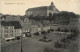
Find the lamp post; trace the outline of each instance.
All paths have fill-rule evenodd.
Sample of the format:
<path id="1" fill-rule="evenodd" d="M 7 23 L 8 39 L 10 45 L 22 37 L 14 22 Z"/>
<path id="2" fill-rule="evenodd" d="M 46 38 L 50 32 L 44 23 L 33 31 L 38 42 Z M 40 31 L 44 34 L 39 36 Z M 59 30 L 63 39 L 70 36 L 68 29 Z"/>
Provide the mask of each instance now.
<path id="1" fill-rule="evenodd" d="M 21 52 L 23 52 L 22 45 L 22 35 L 21 38 Z"/>

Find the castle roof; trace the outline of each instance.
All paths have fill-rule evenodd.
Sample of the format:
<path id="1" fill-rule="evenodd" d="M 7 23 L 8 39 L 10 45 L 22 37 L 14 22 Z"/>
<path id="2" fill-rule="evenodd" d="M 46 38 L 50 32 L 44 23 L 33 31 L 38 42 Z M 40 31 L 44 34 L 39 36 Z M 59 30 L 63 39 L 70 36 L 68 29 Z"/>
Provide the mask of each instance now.
<path id="1" fill-rule="evenodd" d="M 48 6 L 42 6 L 40 7 L 30 8 L 26 11 L 28 11 L 32 10 L 30 11 L 34 10 L 32 11 L 39 10 L 45 10 L 49 9 Z"/>
<path id="2" fill-rule="evenodd" d="M 42 10 L 51 10 L 56 9 L 54 10 L 59 11 L 55 6 L 55 4 L 54 6 L 52 1 L 50 6 L 44 6 L 38 7 L 30 8 L 26 11 L 31 11 Z"/>

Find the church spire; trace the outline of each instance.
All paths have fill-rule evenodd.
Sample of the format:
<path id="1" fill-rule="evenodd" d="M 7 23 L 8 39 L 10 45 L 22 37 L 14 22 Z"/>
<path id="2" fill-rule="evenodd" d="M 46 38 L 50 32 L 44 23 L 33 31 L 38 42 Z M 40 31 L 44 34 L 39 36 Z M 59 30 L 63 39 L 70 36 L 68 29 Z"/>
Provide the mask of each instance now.
<path id="1" fill-rule="evenodd" d="M 53 1 L 52 3 L 51 1 L 51 5 L 54 5 Z"/>
<path id="2" fill-rule="evenodd" d="M 53 2 L 52 1 L 50 7 L 49 5 L 50 10 L 53 10 L 54 6 L 55 7 Z"/>

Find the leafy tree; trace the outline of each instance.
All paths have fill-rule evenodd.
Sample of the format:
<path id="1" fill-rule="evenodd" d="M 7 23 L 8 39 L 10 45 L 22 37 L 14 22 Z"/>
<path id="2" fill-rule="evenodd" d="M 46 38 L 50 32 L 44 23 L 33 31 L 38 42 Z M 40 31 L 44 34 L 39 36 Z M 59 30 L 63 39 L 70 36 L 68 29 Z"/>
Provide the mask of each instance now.
<path id="1" fill-rule="evenodd" d="M 43 34 L 43 39 L 46 39 L 47 37 L 47 32 L 46 31 L 42 31 L 41 34 Z"/>
<path id="2" fill-rule="evenodd" d="M 67 39 L 74 40 L 77 38 L 78 34 L 72 34 L 68 36 Z"/>
<path id="3" fill-rule="evenodd" d="M 65 43 L 68 42 L 70 41 L 64 37 L 65 38 L 61 39 L 61 43 L 62 41 L 64 44 L 64 49 L 65 47 Z"/>
<path id="4" fill-rule="evenodd" d="M 55 51 L 51 48 L 46 48 L 45 47 L 44 52 L 53 52 Z"/>
<path id="5" fill-rule="evenodd" d="M 60 28 L 58 28 L 57 31 L 60 31 Z"/>
<path id="6" fill-rule="evenodd" d="M 67 36 L 67 39 L 72 39 L 72 36 Z"/>
<path id="7" fill-rule="evenodd" d="M 47 33 L 50 33 L 50 30 L 48 30 Z"/>
<path id="8" fill-rule="evenodd" d="M 12 39 L 12 41 L 14 40 L 16 39 Z"/>
<path id="9" fill-rule="evenodd" d="M 26 35 L 27 38 L 28 36 L 28 40 L 31 36 L 31 33 L 29 32 L 27 32 Z"/>
<path id="10" fill-rule="evenodd" d="M 33 19 L 33 17 L 35 16 L 31 15 L 30 14 L 29 19 Z"/>
<path id="11" fill-rule="evenodd" d="M 51 29 L 49 30 L 53 32 L 54 30 L 55 29 Z"/>
<path id="12" fill-rule="evenodd" d="M 58 49 L 58 48 L 62 48 L 64 46 L 57 41 L 56 43 L 55 41 L 54 47 L 57 48 L 57 52 L 59 52 Z"/>
<path id="13" fill-rule="evenodd" d="M 39 32 L 37 32 L 33 34 L 35 35 L 33 36 L 37 36 L 35 37 L 39 36 Z"/>
<path id="14" fill-rule="evenodd" d="M 11 40 L 6 40 L 8 42 Z"/>
<path id="15" fill-rule="evenodd" d="M 15 38 L 18 40 L 18 43 L 21 38 L 19 35 L 18 37 Z"/>
<path id="16" fill-rule="evenodd" d="M 41 34 L 47 34 L 47 32 L 46 31 L 42 31 Z"/>
<path id="17" fill-rule="evenodd" d="M 33 19 L 38 21 L 41 20 L 45 20 L 54 21 L 52 20 L 56 21 L 57 18 L 58 20 L 57 21 L 63 20 L 62 19 L 62 18 L 66 20 L 71 20 L 69 19 L 72 18 L 79 17 L 79 16 L 72 12 L 62 11 L 61 12 L 52 14 L 50 13 L 49 12 L 49 16 L 39 16 L 41 15 L 35 16 L 31 15 L 30 14 L 29 19 Z M 65 23 L 67 23 L 66 21 Z M 69 22 L 70 21 L 68 21 L 68 22 Z"/>
<path id="18" fill-rule="evenodd" d="M 64 31 L 65 32 L 69 32 L 66 28 Z"/>

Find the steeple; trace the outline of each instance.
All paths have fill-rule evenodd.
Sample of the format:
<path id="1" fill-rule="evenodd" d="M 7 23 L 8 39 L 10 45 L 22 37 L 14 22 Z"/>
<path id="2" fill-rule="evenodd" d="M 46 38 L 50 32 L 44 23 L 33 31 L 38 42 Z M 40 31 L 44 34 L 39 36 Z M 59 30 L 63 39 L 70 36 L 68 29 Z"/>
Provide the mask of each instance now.
<path id="1" fill-rule="evenodd" d="M 49 5 L 50 10 L 53 10 L 54 6 L 54 3 L 52 1 L 50 7 Z"/>
<path id="2" fill-rule="evenodd" d="M 51 1 L 51 5 L 54 5 L 53 1 L 52 3 Z"/>

